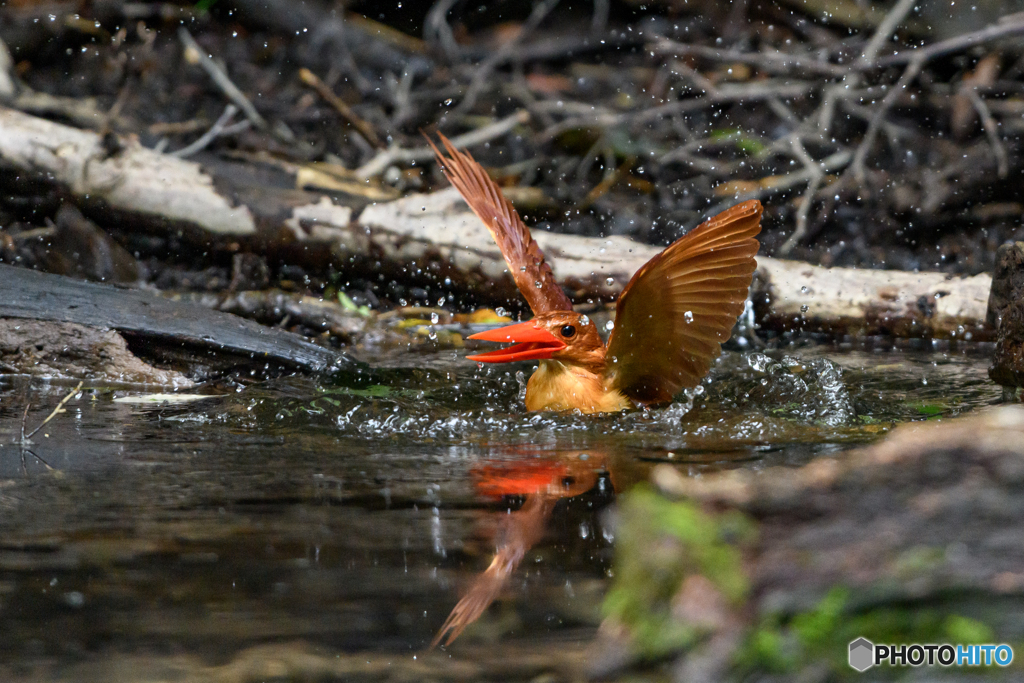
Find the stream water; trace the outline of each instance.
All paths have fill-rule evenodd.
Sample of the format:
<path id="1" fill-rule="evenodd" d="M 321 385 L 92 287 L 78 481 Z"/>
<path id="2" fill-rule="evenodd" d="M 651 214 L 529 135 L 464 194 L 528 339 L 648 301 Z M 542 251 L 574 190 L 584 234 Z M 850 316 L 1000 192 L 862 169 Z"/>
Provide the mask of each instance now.
<path id="1" fill-rule="evenodd" d="M 448 351 L 422 354 L 400 366 L 323 383 L 302 376 L 209 389 L 216 396 L 184 404 L 139 402 L 140 390 L 87 386 L 27 444 L 18 442 L 26 403 L 30 429 L 47 415 L 71 387 L 12 377 L 0 378 L 0 680 L 529 680 L 543 673 L 558 681 L 579 663 L 598 623 L 615 541 L 613 504 L 616 494 L 647 478 L 652 464 L 668 462 L 693 476 L 724 468 L 794 466 L 877 439 L 895 423 L 952 416 L 998 401 L 1000 391 L 986 378 L 987 356 L 979 352 L 850 351 L 825 346 L 764 353 L 727 352 L 691 400 L 651 411 L 601 416 L 523 414 L 515 368 L 477 366 Z M 462 594 L 491 562 L 496 547 L 532 533 L 539 538 L 523 544 L 524 559 L 498 593 L 498 601 L 447 650 L 425 650 Z"/>

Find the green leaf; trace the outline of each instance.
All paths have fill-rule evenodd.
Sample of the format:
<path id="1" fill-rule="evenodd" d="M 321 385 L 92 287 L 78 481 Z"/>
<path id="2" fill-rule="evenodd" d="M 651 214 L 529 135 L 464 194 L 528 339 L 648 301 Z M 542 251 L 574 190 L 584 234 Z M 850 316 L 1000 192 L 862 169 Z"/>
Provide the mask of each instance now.
<path id="1" fill-rule="evenodd" d="M 349 296 L 342 291 L 338 290 L 337 296 L 339 303 L 344 310 L 350 312 L 355 313 L 363 317 L 369 317 L 371 313 L 369 307 L 365 305 L 361 306 L 356 305 Z"/>

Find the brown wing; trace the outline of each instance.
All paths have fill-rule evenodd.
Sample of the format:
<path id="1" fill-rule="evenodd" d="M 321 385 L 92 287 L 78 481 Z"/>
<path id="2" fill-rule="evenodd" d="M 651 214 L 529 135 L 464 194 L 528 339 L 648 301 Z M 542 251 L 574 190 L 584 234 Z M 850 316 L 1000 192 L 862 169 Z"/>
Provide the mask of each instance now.
<path id="1" fill-rule="evenodd" d="M 615 327 L 608 346 L 608 372 L 613 386 L 643 404 L 669 401 L 683 387 L 697 386 L 721 351 L 720 344 L 728 339 L 738 316 L 743 310 L 754 270 L 759 243 L 754 237 L 760 232 L 761 203 L 751 200 L 731 208 L 702 224 L 675 242 L 641 268 L 628 283 L 617 303 Z"/>
<path id="2" fill-rule="evenodd" d="M 572 310 L 571 302 L 556 281 L 543 253 L 514 208 L 480 164 L 467 153 L 458 151 L 445 136 L 438 134 L 450 158 L 445 158 L 431 140 L 430 144 L 447 178 L 458 190 L 471 209 L 488 228 L 504 257 L 515 282 L 535 315 L 558 310 Z"/>

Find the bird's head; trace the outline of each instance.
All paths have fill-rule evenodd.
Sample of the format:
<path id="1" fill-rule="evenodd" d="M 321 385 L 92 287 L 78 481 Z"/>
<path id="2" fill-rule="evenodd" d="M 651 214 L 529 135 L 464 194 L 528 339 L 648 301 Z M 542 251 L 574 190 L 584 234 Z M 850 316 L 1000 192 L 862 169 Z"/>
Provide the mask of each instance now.
<path id="1" fill-rule="evenodd" d="M 527 360 L 549 359 L 584 367 L 596 372 L 603 372 L 605 347 L 592 321 L 585 315 L 569 311 L 556 311 L 540 315 L 531 320 L 472 335 L 468 339 L 510 343 L 514 345 L 466 357 L 473 361 L 494 363 Z"/>

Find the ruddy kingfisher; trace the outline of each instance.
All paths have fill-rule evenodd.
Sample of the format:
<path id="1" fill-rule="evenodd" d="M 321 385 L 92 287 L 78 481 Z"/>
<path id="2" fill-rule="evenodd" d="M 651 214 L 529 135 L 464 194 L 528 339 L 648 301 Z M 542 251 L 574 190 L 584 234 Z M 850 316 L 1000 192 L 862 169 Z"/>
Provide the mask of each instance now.
<path id="1" fill-rule="evenodd" d="M 614 412 L 635 407 L 669 402 L 684 387 L 696 387 L 709 370 L 744 308 L 755 267 L 762 208 L 758 200 L 745 201 L 709 219 L 667 247 L 636 272 L 618 297 L 613 331 L 606 346 L 591 319 L 575 311 L 521 217 L 482 167 L 467 153 L 458 151 L 442 134 L 446 157 L 431 143 L 444 174 L 492 234 L 517 285 L 535 315 L 531 320 L 472 335 L 468 339 L 512 343 L 507 347 L 466 357 L 487 364 L 538 359 L 539 365 L 528 381 L 524 404 L 529 411 L 579 410 L 583 413 Z"/>

